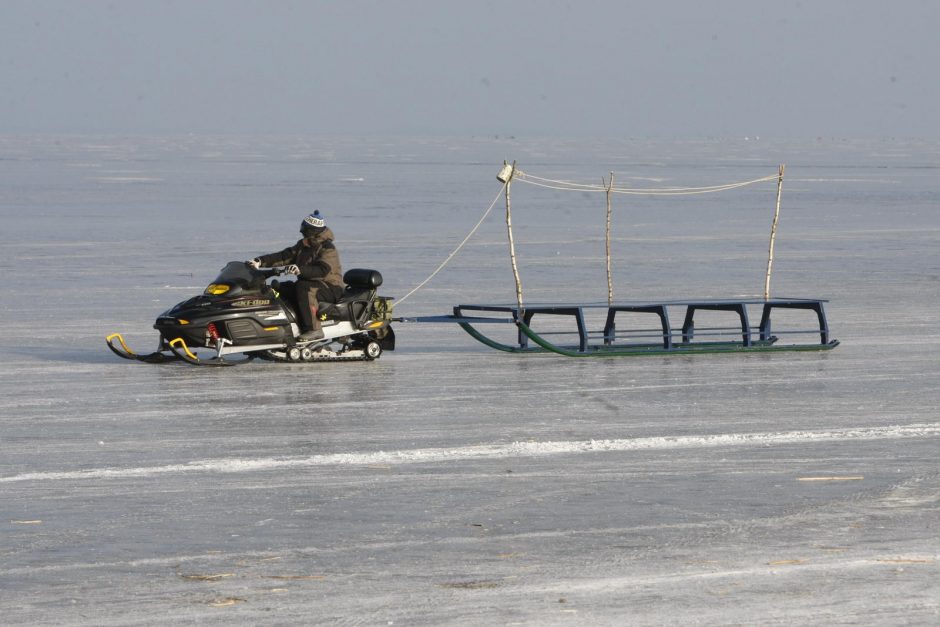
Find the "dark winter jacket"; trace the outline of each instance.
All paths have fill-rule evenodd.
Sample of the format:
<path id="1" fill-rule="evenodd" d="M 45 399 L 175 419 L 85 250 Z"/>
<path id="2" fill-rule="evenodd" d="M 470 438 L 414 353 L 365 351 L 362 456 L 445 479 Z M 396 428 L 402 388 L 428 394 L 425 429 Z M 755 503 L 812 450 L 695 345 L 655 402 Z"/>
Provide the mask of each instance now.
<path id="1" fill-rule="evenodd" d="M 259 257 L 262 267 L 281 266 L 291 264 L 297 265 L 300 270 L 299 279 L 310 281 L 321 281 L 325 283 L 342 289 L 344 285 L 341 266 L 338 252 L 333 243 L 334 235 L 330 228 L 325 228 L 322 232 L 311 238 L 302 239 L 292 246 L 281 251 Z"/>

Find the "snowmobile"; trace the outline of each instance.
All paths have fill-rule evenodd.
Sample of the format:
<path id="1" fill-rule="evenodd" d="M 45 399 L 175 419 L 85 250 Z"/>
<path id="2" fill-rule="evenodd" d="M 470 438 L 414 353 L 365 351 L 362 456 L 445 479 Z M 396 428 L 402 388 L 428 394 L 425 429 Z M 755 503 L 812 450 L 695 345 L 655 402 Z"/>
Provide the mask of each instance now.
<path id="1" fill-rule="evenodd" d="M 386 350 L 394 350 L 395 336 L 392 327 L 392 298 L 376 295 L 384 279 L 378 271 L 358 268 L 347 271 L 343 278 L 347 288 L 337 302 L 320 302 L 318 312 L 324 337 L 313 341 L 300 341 L 296 304 L 281 296 L 277 276 L 286 273 L 284 268 L 254 269 L 245 262 L 233 261 L 228 263 L 203 293 L 178 304 L 158 316 L 153 327 L 160 333 L 158 350 L 145 356 L 129 349 L 119 332 L 106 337 L 107 346 L 120 357 L 150 363 L 161 363 L 180 360 L 193 365 L 235 365 L 256 358 L 272 361 L 296 363 L 347 360 L 375 360 Z M 225 360 L 227 355 L 243 354 L 241 359 Z M 203 358 L 198 354 L 209 351 L 211 357 Z"/>

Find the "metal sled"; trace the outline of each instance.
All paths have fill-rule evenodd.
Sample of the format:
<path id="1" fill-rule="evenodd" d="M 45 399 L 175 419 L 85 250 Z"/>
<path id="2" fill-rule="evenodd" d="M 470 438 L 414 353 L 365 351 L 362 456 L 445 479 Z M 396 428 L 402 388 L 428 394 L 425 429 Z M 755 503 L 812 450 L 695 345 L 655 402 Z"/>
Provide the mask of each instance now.
<path id="1" fill-rule="evenodd" d="M 401 319 L 406 322 L 457 323 L 471 336 L 491 348 L 512 353 L 549 352 L 573 357 L 638 356 L 643 355 L 786 351 L 816 351 L 833 349 L 840 343 L 830 337 L 823 299 L 803 298 L 775 298 L 771 299 L 706 299 L 583 305 L 547 304 L 527 305 L 523 310 L 514 305 L 456 305 L 453 315 Z M 772 331 L 772 312 L 776 309 L 805 310 L 813 314 L 816 324 L 809 327 L 790 327 Z M 695 313 L 702 311 L 728 312 L 736 319 L 731 326 L 696 327 Z M 500 341 L 482 332 L 478 326 L 493 323 L 516 324 L 517 330 L 515 343 Z M 623 319 L 626 314 L 653 314 L 659 324 L 654 328 L 618 328 L 618 318 Z M 588 323 L 589 311 L 606 309 L 603 327 L 591 330 Z M 540 321 L 553 316 L 552 330 L 537 331 L 533 322 L 537 315 Z M 751 326 L 749 309 L 760 310 L 760 322 L 756 328 Z M 674 329 L 670 320 L 682 314 L 682 327 Z M 567 318 L 567 328 L 558 329 L 558 317 Z M 805 336 L 814 336 L 814 341 L 804 341 Z M 794 341 L 781 341 L 782 335 Z M 510 314 L 500 318 L 494 314 Z"/>

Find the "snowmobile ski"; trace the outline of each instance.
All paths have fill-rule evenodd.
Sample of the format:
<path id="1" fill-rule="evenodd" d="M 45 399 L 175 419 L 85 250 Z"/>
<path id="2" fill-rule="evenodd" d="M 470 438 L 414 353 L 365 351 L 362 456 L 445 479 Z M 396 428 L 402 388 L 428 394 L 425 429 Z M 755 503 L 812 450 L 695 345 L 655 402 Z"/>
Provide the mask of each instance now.
<path id="1" fill-rule="evenodd" d="M 117 355 L 125 359 L 139 361 L 147 363 L 164 363 L 179 360 L 177 356 L 160 351 L 156 351 L 145 355 L 137 354 L 128 347 L 124 339 L 120 333 L 115 333 L 107 336 L 106 340 L 107 346 Z M 114 345 L 115 340 L 118 342 L 119 346 Z"/>

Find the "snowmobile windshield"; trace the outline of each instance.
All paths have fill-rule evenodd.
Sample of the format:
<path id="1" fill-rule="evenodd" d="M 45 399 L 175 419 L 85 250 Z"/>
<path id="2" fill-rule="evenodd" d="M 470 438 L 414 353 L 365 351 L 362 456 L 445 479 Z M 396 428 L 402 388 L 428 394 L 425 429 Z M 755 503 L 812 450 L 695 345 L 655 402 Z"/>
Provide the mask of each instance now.
<path id="1" fill-rule="evenodd" d="M 213 294 L 220 294 L 236 288 L 243 290 L 258 290 L 265 284 L 265 278 L 264 274 L 247 266 L 244 262 L 233 261 L 226 265 L 206 291 Z"/>

